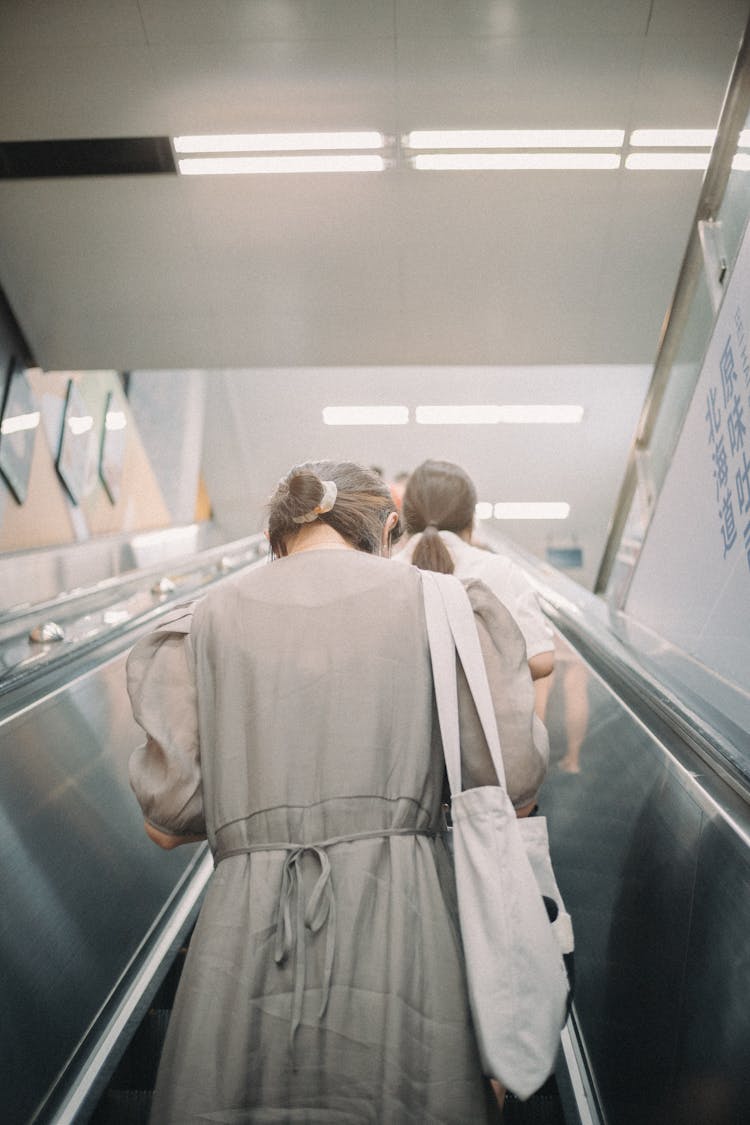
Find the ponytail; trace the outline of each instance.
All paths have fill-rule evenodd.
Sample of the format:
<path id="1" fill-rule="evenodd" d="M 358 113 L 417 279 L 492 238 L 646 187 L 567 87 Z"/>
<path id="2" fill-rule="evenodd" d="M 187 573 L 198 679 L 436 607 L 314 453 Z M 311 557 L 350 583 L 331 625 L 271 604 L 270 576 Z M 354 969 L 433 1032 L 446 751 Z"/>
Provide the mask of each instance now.
<path id="1" fill-rule="evenodd" d="M 433 571 L 439 573 L 450 574 L 454 573 L 454 562 L 434 523 L 424 529 L 411 557 L 412 564 L 420 569 Z"/>

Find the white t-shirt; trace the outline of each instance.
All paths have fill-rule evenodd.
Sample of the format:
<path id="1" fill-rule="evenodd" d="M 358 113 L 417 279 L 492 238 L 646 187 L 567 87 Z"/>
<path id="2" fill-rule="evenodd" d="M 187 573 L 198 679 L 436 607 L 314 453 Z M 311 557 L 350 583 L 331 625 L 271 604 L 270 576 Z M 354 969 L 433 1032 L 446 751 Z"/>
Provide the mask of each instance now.
<path id="1" fill-rule="evenodd" d="M 461 579 L 474 578 L 481 579 L 510 612 L 526 640 L 527 659 L 554 649 L 553 632 L 539 606 L 535 591 L 520 568 L 505 556 L 473 546 L 452 532 L 441 530 L 439 533 L 454 562 L 454 573 Z M 421 533 L 410 538 L 404 547 L 394 558 L 410 564 L 413 552 L 421 538 Z"/>

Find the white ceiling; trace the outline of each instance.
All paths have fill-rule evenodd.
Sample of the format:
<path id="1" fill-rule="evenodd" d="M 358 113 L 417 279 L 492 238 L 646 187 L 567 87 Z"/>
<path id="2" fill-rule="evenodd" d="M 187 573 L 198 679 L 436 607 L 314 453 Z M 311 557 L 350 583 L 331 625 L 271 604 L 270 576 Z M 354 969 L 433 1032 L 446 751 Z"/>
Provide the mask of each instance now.
<path id="1" fill-rule="evenodd" d="M 511 480 L 528 494 L 488 499 L 566 499 L 575 479 L 589 483 L 566 530 L 597 558 L 700 189 L 700 172 L 416 172 L 403 159 L 379 174 L 197 177 L 159 176 L 0 181 L 0 281 L 42 367 L 71 369 L 242 369 L 236 377 L 215 375 L 212 415 L 243 411 L 234 447 L 210 420 L 207 463 L 217 505 L 232 523 L 243 506 L 234 481 L 254 472 L 252 490 L 266 493 L 280 472 L 278 451 L 320 452 L 319 407 L 354 400 L 368 388 L 402 390 L 397 402 L 427 401 L 425 379 L 440 393 L 432 401 L 480 401 L 480 391 L 515 392 L 514 401 L 570 401 L 577 386 L 589 418 L 610 416 L 599 436 L 526 432 L 510 442 L 457 430 L 439 439 L 485 483 Z M 1 0 L 0 5 L 0 141 L 225 132 L 375 129 L 395 138 L 414 128 L 713 128 L 750 8 L 750 0 L 214 0 Z M 405 469 L 436 449 L 435 428 L 409 427 L 406 435 L 361 430 L 335 439 L 361 460 Z M 259 389 L 272 380 L 281 406 L 300 391 L 294 368 L 305 368 L 313 423 L 280 440 L 292 414 L 257 413 Z M 518 527 L 518 538 L 534 547 L 552 529 Z"/>
<path id="2" fill-rule="evenodd" d="M 638 363 L 651 361 L 699 190 L 701 173 L 605 172 L 424 173 L 401 164 L 382 173 L 307 176 L 133 177 L 0 182 L 0 279 L 42 366 L 62 368 L 224 367 L 373 364 Z M 218 0 L 5 0 L 0 6 L 0 141 L 212 132 L 376 129 L 395 137 L 414 128 L 713 127 L 749 8 L 747 0 Z"/>

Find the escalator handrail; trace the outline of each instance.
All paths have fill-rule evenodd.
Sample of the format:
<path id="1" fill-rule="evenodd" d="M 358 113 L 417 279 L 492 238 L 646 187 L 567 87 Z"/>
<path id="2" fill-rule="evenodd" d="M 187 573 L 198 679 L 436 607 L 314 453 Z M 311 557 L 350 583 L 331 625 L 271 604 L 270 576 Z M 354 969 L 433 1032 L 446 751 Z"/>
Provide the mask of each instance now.
<path id="1" fill-rule="evenodd" d="M 503 540 L 501 550 L 523 568 L 538 593 L 543 609 L 562 634 L 573 643 L 614 688 L 617 682 L 624 684 L 649 708 L 659 716 L 682 742 L 729 785 L 750 806 L 750 764 L 742 761 L 732 740 L 697 709 L 686 702 L 679 692 L 648 667 L 647 660 L 619 636 L 627 624 L 626 615 L 612 610 L 602 599 L 516 545 Z M 705 675 L 711 676 L 710 669 L 706 668 Z"/>
<path id="2" fill-rule="evenodd" d="M 102 649 L 116 645 L 120 648 L 127 638 L 140 632 L 171 608 L 189 600 L 194 600 L 217 583 L 249 566 L 254 566 L 263 560 L 266 541 L 261 534 L 202 551 L 168 569 L 174 577 L 185 579 L 218 564 L 216 573 L 198 587 L 185 590 L 177 586 L 172 594 L 156 595 L 148 608 L 91 636 L 50 651 L 43 663 L 31 663 L 13 667 L 0 676 L 0 698 L 3 704 L 0 721 L 16 708 L 6 698 L 9 694 L 34 682 L 58 676 L 69 665 Z M 119 601 L 126 590 L 130 595 L 148 591 L 155 574 L 164 575 L 165 566 L 161 566 L 123 575 L 106 587 L 112 592 L 110 606 Z M 100 593 L 99 585 L 80 595 L 82 601 Z M 85 617 L 85 606 L 81 604 L 81 617 Z M 239 555 L 239 562 L 231 561 Z"/>

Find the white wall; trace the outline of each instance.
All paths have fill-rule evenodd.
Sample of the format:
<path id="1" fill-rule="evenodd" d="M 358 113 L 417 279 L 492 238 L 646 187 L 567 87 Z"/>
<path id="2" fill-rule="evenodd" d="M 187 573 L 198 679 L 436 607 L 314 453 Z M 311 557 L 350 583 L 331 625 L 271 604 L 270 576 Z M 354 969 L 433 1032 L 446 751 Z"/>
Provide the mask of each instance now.
<path id="1" fill-rule="evenodd" d="M 295 463 L 305 459 L 334 457 L 381 465 L 389 478 L 431 456 L 460 462 L 474 478 L 481 500 L 561 500 L 572 504 L 568 521 L 502 523 L 502 531 L 542 556 L 548 544 L 564 546 L 576 542 L 584 549 L 584 568 L 572 576 L 591 586 L 604 545 L 608 523 L 623 473 L 628 450 L 650 375 L 648 367 L 622 366 L 558 367 L 323 368 L 233 370 L 209 374 L 203 471 L 218 522 L 232 535 L 258 530 L 263 524 L 263 505 L 279 478 Z M 581 403 L 586 411 L 582 425 L 423 426 L 413 421 L 416 404 L 519 403 Z M 324 405 L 403 404 L 410 408 L 412 421 L 406 427 L 324 427 L 321 414 Z"/>

